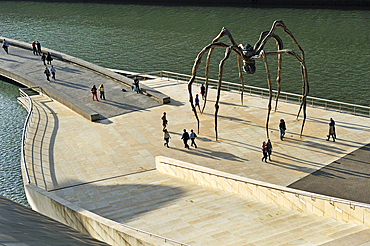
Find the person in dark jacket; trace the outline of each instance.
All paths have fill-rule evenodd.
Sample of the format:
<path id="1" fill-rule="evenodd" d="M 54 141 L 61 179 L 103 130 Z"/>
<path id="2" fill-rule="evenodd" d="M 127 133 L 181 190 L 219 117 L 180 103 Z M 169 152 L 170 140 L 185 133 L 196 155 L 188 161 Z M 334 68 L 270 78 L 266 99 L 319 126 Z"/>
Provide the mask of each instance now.
<path id="1" fill-rule="evenodd" d="M 280 138 L 282 141 L 285 134 L 286 129 L 286 125 L 284 119 L 281 119 L 280 122 L 279 126 L 280 132 Z"/>
<path id="2" fill-rule="evenodd" d="M 188 132 L 187 132 L 185 128 L 183 131 L 183 133 L 181 138 L 183 141 L 186 149 L 187 147 L 188 149 L 190 148 L 188 144 L 188 141 L 190 137 L 189 136 Z"/>

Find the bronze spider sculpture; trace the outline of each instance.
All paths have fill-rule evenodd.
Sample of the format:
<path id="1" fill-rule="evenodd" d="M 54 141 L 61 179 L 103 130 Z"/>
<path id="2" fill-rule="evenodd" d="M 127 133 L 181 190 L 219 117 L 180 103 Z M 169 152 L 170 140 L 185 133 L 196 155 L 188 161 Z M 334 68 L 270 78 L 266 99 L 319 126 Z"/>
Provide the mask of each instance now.
<path id="1" fill-rule="evenodd" d="M 277 105 L 280 92 L 280 79 L 282 54 L 286 54 L 295 57 L 300 63 L 303 83 L 302 94 L 302 101 L 297 115 L 297 119 L 303 107 L 304 120 L 303 121 L 300 134 L 302 137 L 302 134 L 306 118 L 306 99 L 309 92 L 309 88 L 307 76 L 307 71 L 304 59 L 304 52 L 290 31 L 286 27 L 282 20 L 276 20 L 269 31 L 262 32 L 258 40 L 253 47 L 249 44 L 243 45 L 237 45 L 227 29 L 223 27 L 218 36 L 216 36 L 211 43 L 202 49 L 196 58 L 192 70 L 192 75 L 188 83 L 189 101 L 198 123 L 198 134 L 199 132 L 199 119 L 193 102 L 192 89 L 192 85 L 196 77 L 196 73 L 199 65 L 204 54 L 208 51 L 206 63 L 205 100 L 201 113 L 203 113 L 206 103 L 208 88 L 208 78 L 210 58 L 214 48 L 221 47 L 226 49 L 224 58 L 220 61 L 217 92 L 217 96 L 215 104 L 215 124 L 216 142 L 218 137 L 217 126 L 217 116 L 219 108 L 220 93 L 223 73 L 223 68 L 225 61 L 229 58 L 231 51 L 237 54 L 237 58 L 239 71 L 239 76 L 242 85 L 241 100 L 243 105 L 243 98 L 244 84 L 241 69 L 241 58 L 243 61 L 243 69 L 245 73 L 252 74 L 256 72 L 255 61 L 257 59 L 263 59 L 266 68 L 269 91 L 268 114 L 267 113 L 266 128 L 267 137 L 269 139 L 268 126 L 271 108 L 272 92 L 270 75 L 267 63 L 267 56 L 278 56 L 277 89 L 275 112 L 277 109 Z M 297 53 L 290 49 L 283 49 L 283 43 L 279 36 L 274 33 L 277 28 L 282 28 L 285 33 L 291 38 L 301 52 L 301 57 Z M 277 51 L 267 52 L 264 51 L 264 46 L 270 38 L 275 39 L 278 49 Z M 222 36 L 227 36 L 233 45 L 228 45 L 218 41 Z"/>

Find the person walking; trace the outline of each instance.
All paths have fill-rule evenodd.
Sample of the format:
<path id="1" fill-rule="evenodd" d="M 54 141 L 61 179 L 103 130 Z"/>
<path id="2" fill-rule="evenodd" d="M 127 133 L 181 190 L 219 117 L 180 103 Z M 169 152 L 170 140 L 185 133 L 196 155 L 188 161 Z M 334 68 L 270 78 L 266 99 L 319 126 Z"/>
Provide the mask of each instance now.
<path id="1" fill-rule="evenodd" d="M 280 122 L 279 126 L 280 132 L 280 139 L 283 140 L 285 133 L 286 129 L 286 125 L 284 119 L 281 119 Z"/>
<path id="2" fill-rule="evenodd" d="M 191 142 L 191 146 L 195 146 L 193 147 L 197 148 L 197 146 L 195 142 L 195 138 L 198 136 L 193 132 L 193 129 L 191 129 L 191 132 L 189 137 L 190 137 Z"/>
<path id="3" fill-rule="evenodd" d="M 196 96 L 194 100 L 195 104 L 195 109 L 197 106 L 200 112 L 199 98 L 197 93 Z"/>
<path id="4" fill-rule="evenodd" d="M 333 126 L 334 134 L 335 135 L 333 135 L 336 140 L 336 135 L 335 122 L 331 117 L 330 119 L 330 123 L 329 124 Z"/>
<path id="5" fill-rule="evenodd" d="M 34 40 L 32 43 L 33 55 L 37 55 L 36 43 Z"/>
<path id="6" fill-rule="evenodd" d="M 102 85 L 101 83 L 98 89 L 100 93 L 100 98 L 101 100 L 105 100 L 105 96 L 103 83 Z"/>
<path id="7" fill-rule="evenodd" d="M 37 54 L 41 56 L 42 51 L 41 50 L 41 45 L 38 40 L 36 43 L 37 50 Z"/>
<path id="8" fill-rule="evenodd" d="M 188 144 L 189 136 L 188 131 L 187 133 L 185 128 L 183 131 L 183 133 L 181 139 L 182 139 L 185 147 L 186 148 L 190 149 L 190 148 Z"/>
<path id="9" fill-rule="evenodd" d="M 203 83 L 201 86 L 201 90 L 200 93 L 202 96 L 203 101 L 205 98 L 205 87 Z"/>
<path id="10" fill-rule="evenodd" d="M 270 162 L 271 160 L 272 148 L 272 144 L 270 140 L 271 139 L 268 139 L 266 145 L 267 152 L 269 159 Z"/>
<path id="11" fill-rule="evenodd" d="M 91 87 L 92 98 L 94 102 L 94 96 L 98 102 L 99 101 L 97 97 L 97 89 L 95 85 L 93 85 L 92 89 Z"/>
<path id="12" fill-rule="evenodd" d="M 161 118 L 162 120 L 163 131 L 164 130 L 165 130 L 168 123 L 166 115 L 166 112 L 164 112 Z"/>
<path id="13" fill-rule="evenodd" d="M 137 94 L 140 92 L 139 83 L 139 81 L 136 75 L 134 81 L 134 82 Z"/>
<path id="14" fill-rule="evenodd" d="M 265 161 L 267 164 L 267 150 L 266 143 L 264 140 L 262 146 L 262 152 L 263 154 L 262 161 L 266 160 Z"/>
<path id="15" fill-rule="evenodd" d="M 4 39 L 3 40 L 2 47 L 6 53 L 7 55 L 8 53 L 9 49 L 8 51 L 9 46 L 8 42 Z"/>
<path id="16" fill-rule="evenodd" d="M 49 69 L 46 67 L 45 68 L 44 74 L 46 75 L 47 82 L 48 80 L 50 83 L 50 78 L 49 78 L 51 74 L 50 73 Z"/>
<path id="17" fill-rule="evenodd" d="M 327 135 L 328 139 L 327 137 L 327 141 L 329 141 L 331 135 L 334 143 L 335 141 L 335 130 L 334 126 L 335 124 L 331 121 L 330 120 L 329 127 L 329 135 Z"/>
<path id="18" fill-rule="evenodd" d="M 44 53 L 42 53 L 41 57 L 41 61 L 42 60 L 44 65 L 46 66 L 45 60 L 46 62 L 46 57 Z"/>
<path id="19" fill-rule="evenodd" d="M 46 60 L 48 65 L 51 65 L 51 61 L 54 59 L 51 57 L 51 55 L 49 51 L 47 54 Z"/>
<path id="20" fill-rule="evenodd" d="M 56 75 L 56 70 L 53 66 L 52 64 L 50 70 L 50 71 L 52 75 L 52 77 L 55 81 L 56 80 L 55 73 Z"/>
<path id="21" fill-rule="evenodd" d="M 169 148 L 169 139 L 171 138 L 169 133 L 167 129 L 165 129 L 164 132 L 164 142 L 165 140 L 164 146 L 168 146 L 166 147 Z"/>

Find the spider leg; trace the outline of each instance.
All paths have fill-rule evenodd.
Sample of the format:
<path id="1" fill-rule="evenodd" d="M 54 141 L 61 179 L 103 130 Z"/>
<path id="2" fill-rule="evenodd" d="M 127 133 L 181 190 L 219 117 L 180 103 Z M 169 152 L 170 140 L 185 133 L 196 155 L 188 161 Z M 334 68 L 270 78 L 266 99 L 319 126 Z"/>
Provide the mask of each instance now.
<path id="1" fill-rule="evenodd" d="M 206 73 L 205 90 L 204 103 L 202 108 L 201 113 L 203 113 L 206 105 L 207 99 L 208 90 L 209 80 L 208 82 L 209 76 L 209 68 L 210 58 L 213 52 L 214 48 L 210 48 L 210 49 L 208 52 L 208 54 L 206 62 Z M 219 34 L 213 39 L 212 43 L 216 43 L 217 42 L 224 36 L 228 36 L 233 46 L 236 46 L 236 44 L 230 32 L 224 27 L 223 27 Z M 242 81 L 243 89 L 244 91 L 244 85 Z M 240 73 L 239 78 L 241 75 Z"/>
<path id="2" fill-rule="evenodd" d="M 244 83 L 242 75 L 241 66 L 241 57 L 239 54 L 237 60 L 238 61 L 239 77 L 241 81 L 242 86 L 241 97 L 241 103 L 243 106 L 243 97 L 244 87 Z"/>
<path id="3" fill-rule="evenodd" d="M 265 31 L 260 34 L 260 38 L 259 39 L 254 46 L 254 50 L 256 50 L 260 47 L 262 47 L 258 50 L 262 50 L 264 46 L 271 37 L 274 38 L 278 47 L 278 50 L 282 50 L 283 48 L 283 43 L 280 37 L 272 32 L 271 34 L 270 31 Z M 275 106 L 275 112 L 277 111 L 277 107 L 278 101 L 280 94 L 281 88 L 280 79 L 281 69 L 281 65 L 282 59 L 281 54 L 278 54 L 278 69 L 276 83 L 277 81 L 277 92 Z M 266 36 L 270 33 L 270 36 L 266 39 L 265 40 Z M 261 52 L 257 52 L 258 55 Z M 263 44 L 262 46 L 260 45 Z"/>
<path id="4" fill-rule="evenodd" d="M 304 59 L 303 59 L 296 53 L 292 50 L 288 50 L 286 49 L 284 50 L 280 50 L 275 52 L 271 52 L 265 53 L 266 56 L 270 56 L 282 54 L 286 54 L 294 57 L 299 61 L 301 65 L 301 69 L 303 84 L 303 89 L 302 100 L 299 111 L 298 112 L 297 117 L 298 119 L 301 110 L 303 107 L 303 112 L 304 116 L 301 131 L 300 136 L 302 136 L 304 126 L 306 118 L 306 100 L 309 93 L 309 87 L 307 75 L 307 70 Z M 257 57 L 254 58 L 256 59 L 261 58 L 261 56 Z"/>
<path id="5" fill-rule="evenodd" d="M 231 52 L 232 47 L 227 47 L 225 53 L 225 57 L 220 61 L 219 68 L 219 75 L 217 92 L 217 96 L 215 104 L 215 124 L 216 142 L 218 138 L 217 123 L 217 118 L 219 107 L 219 103 L 221 87 L 223 73 L 223 69 L 224 63 L 229 56 Z"/>
<path id="6" fill-rule="evenodd" d="M 209 80 L 208 82 L 209 76 L 209 68 L 210 58 L 212 53 L 214 49 L 215 48 L 211 48 L 208 52 L 208 54 L 206 62 L 206 74 L 205 89 L 204 102 L 201 113 L 203 113 L 206 105 L 207 99 L 208 90 Z"/>
<path id="7" fill-rule="evenodd" d="M 192 91 L 192 85 L 196 77 L 196 73 L 199 66 L 201 62 L 201 60 L 205 52 L 206 52 L 210 49 L 216 47 L 222 47 L 226 48 L 229 46 L 227 45 L 219 42 L 217 43 L 212 43 L 203 48 L 199 53 L 194 62 L 194 64 L 192 70 L 192 75 L 188 83 L 188 86 L 189 100 L 192 110 L 197 120 L 198 128 L 198 135 L 199 133 L 199 124 L 200 126 L 199 118 L 196 111 L 193 100 Z"/>
<path id="8" fill-rule="evenodd" d="M 262 50 L 260 54 L 260 55 L 263 59 L 265 65 L 267 76 L 268 83 L 269 89 L 269 96 L 268 111 L 266 123 L 266 128 L 267 138 L 269 138 L 269 134 L 268 129 L 269 120 L 271 109 L 272 93 L 272 89 L 270 75 L 267 62 L 266 56 L 264 50 Z"/>

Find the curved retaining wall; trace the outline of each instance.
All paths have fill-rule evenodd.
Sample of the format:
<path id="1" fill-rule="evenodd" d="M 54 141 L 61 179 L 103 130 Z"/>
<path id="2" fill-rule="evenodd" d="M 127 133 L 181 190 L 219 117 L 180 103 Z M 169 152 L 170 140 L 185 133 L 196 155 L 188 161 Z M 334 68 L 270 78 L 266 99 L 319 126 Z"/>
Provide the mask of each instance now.
<path id="1" fill-rule="evenodd" d="M 169 246 L 174 244 L 166 242 L 162 239 L 128 228 L 117 222 L 105 218 L 75 205 L 57 196 L 31 184 L 26 184 L 25 189 L 26 195 L 29 203 L 33 209 L 45 215 L 63 223 L 83 233 L 88 234 L 95 238 L 111 245 L 124 246 Z"/>
<path id="2" fill-rule="evenodd" d="M 156 167 L 158 171 L 170 175 L 207 187 L 210 187 L 253 199 L 256 200 L 307 213 L 343 221 L 348 222 L 353 222 L 359 224 L 363 224 L 370 227 L 370 204 L 363 203 L 341 199 L 294 189 L 251 179 L 208 168 L 192 164 L 161 156 L 156 156 Z"/>

